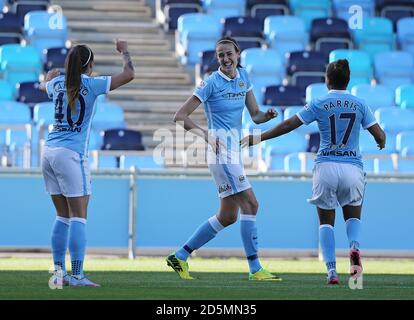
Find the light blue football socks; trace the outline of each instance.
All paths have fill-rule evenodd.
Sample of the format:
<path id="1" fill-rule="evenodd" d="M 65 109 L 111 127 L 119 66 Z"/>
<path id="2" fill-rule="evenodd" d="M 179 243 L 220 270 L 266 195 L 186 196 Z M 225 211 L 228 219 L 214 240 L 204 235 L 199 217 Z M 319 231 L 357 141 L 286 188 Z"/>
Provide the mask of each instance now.
<path id="1" fill-rule="evenodd" d="M 335 246 L 334 227 L 328 224 L 320 225 L 319 232 L 319 236 L 320 246 L 328 272 L 332 270 L 336 269 Z"/>
<path id="2" fill-rule="evenodd" d="M 349 218 L 351 219 L 346 220 L 346 230 L 349 242 L 350 249 L 359 250 L 359 237 L 360 233 L 361 223 L 360 219 L 356 218 Z"/>
<path id="3" fill-rule="evenodd" d="M 69 249 L 71 257 L 72 267 L 72 275 L 82 279 L 83 275 L 83 264 L 85 255 L 86 245 L 86 219 L 80 218 L 75 217 L 70 219 Z"/>
<path id="4" fill-rule="evenodd" d="M 61 270 L 64 274 L 66 273 L 65 260 L 66 253 L 68 246 L 68 242 L 69 226 L 70 222 L 68 218 L 60 217 L 62 216 L 57 216 L 53 227 L 51 239 L 51 245 L 52 253 L 54 264 L 55 271 Z"/>
<path id="5" fill-rule="evenodd" d="M 214 215 L 198 227 L 198 228 L 185 244 L 184 246 L 179 249 L 175 252 L 176 256 L 178 259 L 186 261 L 190 255 L 193 251 L 198 249 L 204 245 L 216 236 L 218 232 L 222 230 L 224 227 L 219 221 L 215 215 Z"/>
<path id="6" fill-rule="evenodd" d="M 254 273 L 258 271 L 262 268 L 258 256 L 258 240 L 256 222 L 256 215 L 242 214 L 240 216 L 241 230 L 241 234 L 242 240 L 244 247 L 250 270 L 251 273 Z"/>

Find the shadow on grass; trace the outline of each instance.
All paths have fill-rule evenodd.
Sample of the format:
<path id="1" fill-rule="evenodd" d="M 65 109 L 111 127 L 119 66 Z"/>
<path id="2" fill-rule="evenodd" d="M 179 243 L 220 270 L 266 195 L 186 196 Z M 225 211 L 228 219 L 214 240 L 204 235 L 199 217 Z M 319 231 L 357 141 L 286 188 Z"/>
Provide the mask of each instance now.
<path id="1" fill-rule="evenodd" d="M 363 275 L 363 290 L 351 290 L 348 285 L 349 275 L 340 274 L 341 283 L 337 286 L 327 286 L 325 274 L 313 273 L 290 273 L 278 274 L 284 279 L 280 281 L 247 281 L 247 273 L 220 273 L 198 272 L 191 273 L 198 279 L 190 281 L 181 280 L 174 272 L 124 272 L 120 271 L 112 272 L 101 272 L 97 271 L 88 273 L 88 277 L 103 286 L 99 288 L 80 288 L 66 287 L 62 289 L 51 290 L 48 285 L 48 280 L 51 275 L 43 271 L 0 271 L 0 299 L 135 299 L 168 300 L 187 299 L 191 300 L 208 299 L 232 299 L 243 300 L 264 299 L 268 300 L 307 299 L 414 299 L 414 279 L 411 275 L 373 274 Z"/>

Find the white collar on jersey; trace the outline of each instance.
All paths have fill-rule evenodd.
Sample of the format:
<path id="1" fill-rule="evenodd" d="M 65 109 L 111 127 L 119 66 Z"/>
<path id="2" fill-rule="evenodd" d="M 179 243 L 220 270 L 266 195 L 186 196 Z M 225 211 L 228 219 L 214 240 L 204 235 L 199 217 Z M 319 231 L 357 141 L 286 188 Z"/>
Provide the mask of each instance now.
<path id="1" fill-rule="evenodd" d="M 229 81 L 235 80 L 235 79 L 240 78 L 240 74 L 238 69 L 236 69 L 236 77 L 233 79 L 228 77 L 228 76 L 223 73 L 220 69 L 220 66 L 218 69 L 218 74 L 226 80 Z"/>
<path id="2" fill-rule="evenodd" d="M 345 94 L 349 94 L 351 93 L 347 90 L 338 90 L 332 89 L 328 91 L 328 93 L 332 93 Z"/>

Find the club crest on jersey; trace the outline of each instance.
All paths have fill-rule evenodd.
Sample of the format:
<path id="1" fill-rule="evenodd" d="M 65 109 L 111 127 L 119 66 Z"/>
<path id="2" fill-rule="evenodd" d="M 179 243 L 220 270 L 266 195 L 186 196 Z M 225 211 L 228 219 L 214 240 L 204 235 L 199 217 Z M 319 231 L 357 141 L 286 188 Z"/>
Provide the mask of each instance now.
<path id="1" fill-rule="evenodd" d="M 305 110 L 308 111 L 309 111 L 309 105 L 307 104 L 305 104 L 304 107 Z"/>
<path id="2" fill-rule="evenodd" d="M 218 189 L 219 193 L 223 193 L 224 192 L 232 189 L 230 185 L 227 183 L 223 183 L 225 184 L 220 185 Z"/>
<path id="3" fill-rule="evenodd" d="M 239 181 L 240 182 L 244 182 L 245 180 L 245 176 L 243 175 L 241 175 L 238 177 Z"/>
<path id="4" fill-rule="evenodd" d="M 205 81 L 202 80 L 199 85 L 198 88 L 199 89 L 201 89 L 205 87 L 206 85 Z"/>
<path id="5" fill-rule="evenodd" d="M 242 88 L 243 88 L 245 84 L 244 83 L 241 79 L 239 82 L 239 87 Z"/>

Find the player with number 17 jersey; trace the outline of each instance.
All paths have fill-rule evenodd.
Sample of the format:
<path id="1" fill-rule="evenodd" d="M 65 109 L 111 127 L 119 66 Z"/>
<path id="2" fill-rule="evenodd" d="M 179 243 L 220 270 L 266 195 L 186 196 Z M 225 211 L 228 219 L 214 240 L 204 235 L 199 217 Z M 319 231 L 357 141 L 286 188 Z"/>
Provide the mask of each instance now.
<path id="1" fill-rule="evenodd" d="M 68 104 L 65 82 L 65 76 L 58 76 L 47 83 L 46 90 L 49 97 L 55 103 L 55 122 L 46 142 L 46 146 L 53 147 L 64 147 L 72 150 L 78 153 L 82 156 L 87 156 L 88 152 L 88 146 L 89 138 L 93 117 L 96 111 L 96 100 L 98 96 L 109 92 L 111 81 L 111 76 L 92 77 L 82 74 L 82 79 L 79 93 L 79 97 L 77 103 L 77 114 L 72 114 L 71 109 Z"/>

